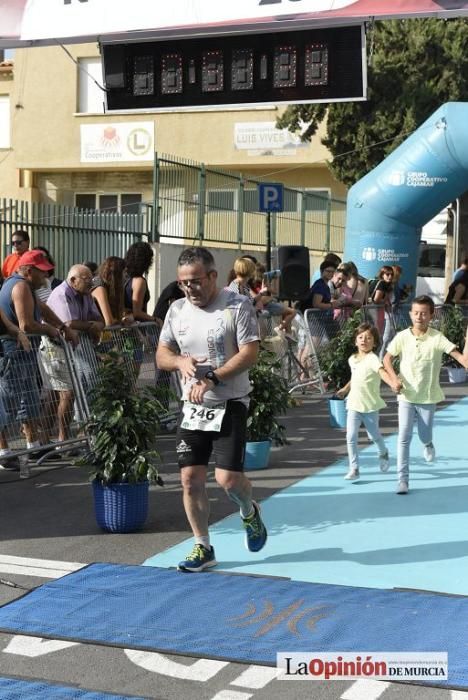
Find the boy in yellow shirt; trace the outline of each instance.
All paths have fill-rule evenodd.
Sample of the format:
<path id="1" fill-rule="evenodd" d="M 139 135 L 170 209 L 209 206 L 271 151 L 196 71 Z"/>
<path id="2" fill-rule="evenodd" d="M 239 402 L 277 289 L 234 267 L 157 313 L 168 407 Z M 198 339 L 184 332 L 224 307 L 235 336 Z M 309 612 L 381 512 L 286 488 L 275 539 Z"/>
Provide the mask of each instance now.
<path id="1" fill-rule="evenodd" d="M 440 385 L 440 372 L 444 353 L 449 355 L 468 369 L 468 330 L 463 354 L 440 332 L 429 326 L 434 314 L 434 302 L 430 297 L 423 295 L 413 299 L 410 314 L 412 326 L 397 334 L 388 347 L 383 363 L 389 375 L 399 388 L 399 422 L 397 466 L 399 480 L 397 494 L 402 495 L 407 494 L 409 489 L 409 455 L 414 421 L 416 417 L 419 438 L 424 446 L 423 452 L 426 462 L 432 462 L 435 458 L 435 449 L 432 441 L 434 416 L 436 404 L 445 398 Z M 400 356 L 400 370 L 398 378 L 393 367 L 393 358 Z"/>

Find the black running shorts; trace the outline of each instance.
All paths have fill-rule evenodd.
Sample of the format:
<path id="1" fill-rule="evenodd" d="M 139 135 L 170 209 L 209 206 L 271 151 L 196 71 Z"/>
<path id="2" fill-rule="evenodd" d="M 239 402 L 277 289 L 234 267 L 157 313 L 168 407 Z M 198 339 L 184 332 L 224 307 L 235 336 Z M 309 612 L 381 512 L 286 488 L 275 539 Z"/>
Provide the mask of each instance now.
<path id="1" fill-rule="evenodd" d="M 245 452 L 247 417 L 247 408 L 244 403 L 236 400 L 228 400 L 220 432 L 182 429 L 179 421 L 176 438 L 176 448 L 179 467 L 202 465 L 208 465 L 213 452 L 215 466 L 226 470 L 242 472 Z"/>

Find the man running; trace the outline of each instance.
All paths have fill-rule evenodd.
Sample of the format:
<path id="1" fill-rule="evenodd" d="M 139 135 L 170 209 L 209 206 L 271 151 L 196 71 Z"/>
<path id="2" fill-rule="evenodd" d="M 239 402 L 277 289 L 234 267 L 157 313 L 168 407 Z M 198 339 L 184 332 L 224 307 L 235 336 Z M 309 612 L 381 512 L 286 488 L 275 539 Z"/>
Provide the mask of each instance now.
<path id="1" fill-rule="evenodd" d="M 256 362 L 259 344 L 258 326 L 255 310 L 250 300 L 230 290 L 217 288 L 217 273 L 213 256 L 205 247 L 195 247 L 184 250 L 178 260 L 178 282 L 186 297 L 173 302 L 168 311 L 160 337 L 156 357 L 158 369 L 180 372 L 184 386 L 183 409 L 177 433 L 177 453 L 181 474 L 184 508 L 195 539 L 193 550 L 178 566 L 181 571 L 199 572 L 216 565 L 215 553 L 210 541 L 208 526 L 209 504 L 206 488 L 206 474 L 210 455 L 214 453 L 216 481 L 239 507 L 246 536 L 246 547 L 253 552 L 261 551 L 266 542 L 267 532 L 260 516 L 260 508 L 252 498 L 252 487 L 243 470 L 250 385 L 248 371 Z"/>

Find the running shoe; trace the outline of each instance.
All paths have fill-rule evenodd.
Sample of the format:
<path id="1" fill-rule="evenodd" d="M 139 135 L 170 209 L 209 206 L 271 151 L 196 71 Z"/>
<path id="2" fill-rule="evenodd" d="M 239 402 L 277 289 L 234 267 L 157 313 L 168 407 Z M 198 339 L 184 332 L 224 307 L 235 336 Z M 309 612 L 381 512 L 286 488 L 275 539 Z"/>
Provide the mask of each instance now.
<path id="1" fill-rule="evenodd" d="M 344 477 L 344 479 L 353 481 L 359 479 L 360 476 L 359 469 L 350 469 Z"/>
<path id="2" fill-rule="evenodd" d="M 423 454 L 424 456 L 425 461 L 430 463 L 434 461 L 436 454 L 435 448 L 432 442 L 424 446 Z"/>
<path id="3" fill-rule="evenodd" d="M 409 489 L 408 483 L 404 481 L 400 481 L 396 492 L 399 495 L 405 495 L 408 493 Z"/>
<path id="4" fill-rule="evenodd" d="M 386 473 L 389 469 L 390 464 L 389 461 L 389 455 L 387 451 L 384 455 L 379 455 L 379 464 L 381 472 Z"/>
<path id="5" fill-rule="evenodd" d="M 248 550 L 252 552 L 258 552 L 263 548 L 267 540 L 267 531 L 260 515 L 260 507 L 254 500 L 253 503 L 254 513 L 247 518 L 242 518 L 243 525 L 246 531 L 245 536 L 245 543 Z"/>
<path id="6" fill-rule="evenodd" d="M 178 566 L 178 570 L 190 572 L 200 572 L 208 568 L 216 566 L 217 562 L 215 556 L 214 548 L 211 546 L 209 549 L 198 543 L 194 545 L 192 550 L 183 561 L 179 562 Z"/>

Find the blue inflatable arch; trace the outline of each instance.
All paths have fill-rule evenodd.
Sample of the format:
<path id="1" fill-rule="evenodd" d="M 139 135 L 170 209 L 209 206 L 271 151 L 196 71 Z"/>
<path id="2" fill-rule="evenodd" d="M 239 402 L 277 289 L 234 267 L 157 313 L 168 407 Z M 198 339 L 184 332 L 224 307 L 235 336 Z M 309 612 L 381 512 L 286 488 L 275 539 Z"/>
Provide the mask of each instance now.
<path id="1" fill-rule="evenodd" d="M 418 262 L 421 228 L 441 210 L 468 189 L 468 103 L 450 102 L 441 107 L 386 159 L 353 186 L 348 192 L 344 259 L 354 261 L 362 275 L 373 278 L 383 264 L 399 264 L 403 269 L 402 281 L 415 287 Z"/>

